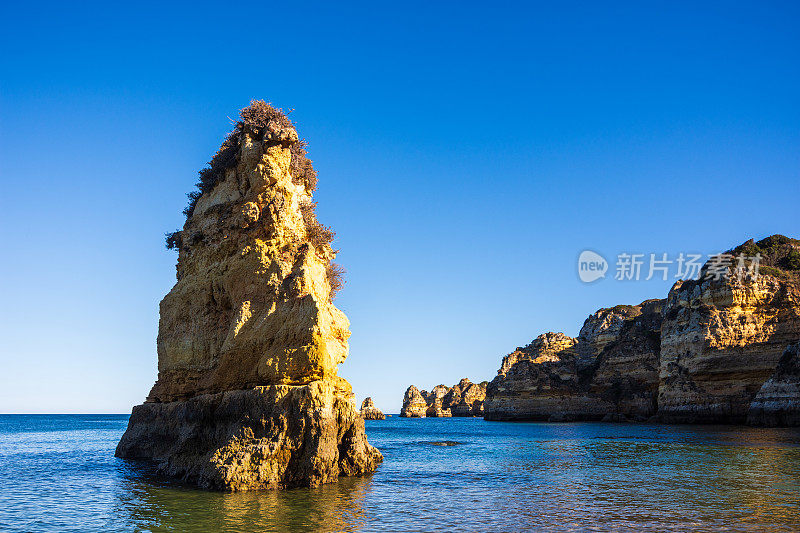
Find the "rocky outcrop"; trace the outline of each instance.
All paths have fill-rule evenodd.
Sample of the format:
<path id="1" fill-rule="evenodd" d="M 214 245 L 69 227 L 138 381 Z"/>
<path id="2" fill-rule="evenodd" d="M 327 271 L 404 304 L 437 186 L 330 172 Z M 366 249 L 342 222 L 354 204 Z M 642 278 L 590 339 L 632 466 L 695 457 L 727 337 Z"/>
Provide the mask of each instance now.
<path id="1" fill-rule="evenodd" d="M 438 385 L 432 389 L 430 393 L 425 394 L 423 390 L 423 396 L 425 397 L 427 406 L 426 412 L 426 416 L 431 417 L 448 417 L 452 416 L 450 408 L 445 406 L 444 399 L 450 389 L 444 385 Z"/>
<path id="2" fill-rule="evenodd" d="M 349 321 L 332 303 L 332 295 L 341 283 L 330 243 L 333 233 L 315 220 L 312 195 L 317 179 L 295 130 L 283 113 L 262 102 L 253 102 L 208 167 L 200 172 L 199 192 L 192 194 L 184 229 L 168 236 L 168 246 L 178 248 L 177 283 L 161 302 L 158 340 L 158 379 L 144 404 L 134 408 L 127 430 L 117 448 L 117 457 L 154 460 L 163 473 L 186 479 L 206 488 L 241 490 L 309 486 L 335 481 L 338 476 L 370 474 L 383 457 L 368 443 L 349 383 L 337 376 L 337 367 L 348 355 Z"/>
<path id="3" fill-rule="evenodd" d="M 749 241 L 704 265 L 698 280 L 680 281 L 673 286 L 666 300 L 651 300 L 636 306 L 619 306 L 599 311 L 588 318 L 576 339 L 560 333 L 547 333 L 505 357 L 486 394 L 485 417 L 490 420 L 524 419 L 541 420 L 614 420 L 643 419 L 654 415 L 662 422 L 701 423 L 750 423 L 794 425 L 796 396 L 793 350 L 781 357 L 787 345 L 800 339 L 800 241 L 776 235 L 758 242 Z M 752 257 L 760 257 L 758 272 L 755 263 Z"/>
<path id="4" fill-rule="evenodd" d="M 661 339 L 660 379 L 658 401 L 660 419 L 665 422 L 700 423 L 745 423 L 752 402 L 764 383 L 772 376 L 787 345 L 800 339 L 800 284 L 793 274 L 780 269 L 788 255 L 800 248 L 800 243 L 781 242 L 778 235 L 755 244 L 751 241 L 729 252 L 733 257 L 744 249 L 749 257 L 759 253 L 764 257 L 758 277 L 744 271 L 741 277 L 731 270 L 728 278 L 678 282 L 670 291 L 665 308 Z"/>
<path id="5" fill-rule="evenodd" d="M 497 377 L 489 384 L 483 416 L 488 420 L 600 420 L 611 415 L 617 420 L 629 418 L 642 419 L 655 413 L 658 382 L 659 332 L 663 300 L 649 300 L 637 306 L 620 306 L 600 310 L 588 317 L 577 339 L 558 333 L 544 333 L 527 346 L 519 348 L 504 358 Z"/>
<path id="6" fill-rule="evenodd" d="M 472 383 L 468 378 L 463 378 L 458 384 L 453 386 L 448 392 L 452 393 L 451 397 L 445 396 L 445 405 L 450 409 L 452 416 L 459 417 L 472 417 L 483 416 L 484 412 L 484 404 L 488 382 Z"/>
<path id="7" fill-rule="evenodd" d="M 773 375 L 762 386 L 750 406 L 747 420 L 748 424 L 763 426 L 800 426 L 800 341 L 788 347 L 782 356 Z"/>
<path id="8" fill-rule="evenodd" d="M 362 418 L 366 420 L 383 420 L 386 418 L 383 412 L 376 408 L 373 401 L 371 397 L 366 397 L 362 403 L 360 413 Z"/>
<path id="9" fill-rule="evenodd" d="M 418 388 L 412 385 L 406 391 L 404 396 L 403 403 L 400 414 L 401 417 L 418 418 L 426 416 L 427 408 L 427 404 L 425 398 Z"/>
<path id="10" fill-rule="evenodd" d="M 304 386 L 274 385 L 196 396 L 188 400 L 171 402 L 150 402 L 134 407 L 127 430 L 117 448 L 117 457 L 154 460 L 162 474 L 173 476 L 209 489 L 236 491 L 311 486 L 333 482 L 340 476 L 356 476 L 373 471 L 381 459 L 366 438 L 362 419 L 352 405 L 349 389 L 341 390 L 331 381 L 314 381 Z"/>
<path id="11" fill-rule="evenodd" d="M 400 416 L 409 417 L 448 417 L 453 416 L 460 417 L 483 416 L 483 405 L 486 393 L 487 381 L 479 384 L 472 383 L 469 379 L 464 378 L 456 385 L 449 387 L 442 385 L 438 385 L 432 389 L 430 393 L 426 391 L 420 391 L 413 385 L 408 388 L 404 397 L 402 410 Z"/>

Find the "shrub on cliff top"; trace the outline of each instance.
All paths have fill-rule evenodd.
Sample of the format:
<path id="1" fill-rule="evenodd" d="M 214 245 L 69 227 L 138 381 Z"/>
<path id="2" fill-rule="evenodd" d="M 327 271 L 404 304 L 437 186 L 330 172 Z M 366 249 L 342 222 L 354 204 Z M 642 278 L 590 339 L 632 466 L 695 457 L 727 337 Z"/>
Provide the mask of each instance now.
<path id="1" fill-rule="evenodd" d="M 344 277 L 346 270 L 340 265 L 331 261 L 326 268 L 326 274 L 331 288 L 330 299 L 333 300 L 341 289 L 342 289 L 346 281 Z"/>
<path id="2" fill-rule="evenodd" d="M 183 210 L 187 218 L 192 216 L 197 202 L 202 194 L 209 192 L 224 178 L 225 171 L 236 164 L 240 145 L 240 136 L 245 129 L 258 136 L 263 136 L 271 123 L 281 128 L 296 128 L 284 111 L 263 100 L 252 100 L 249 106 L 239 111 L 240 119 L 234 122 L 233 130 L 228 134 L 217 152 L 205 167 L 198 172 L 197 190 L 187 194 L 190 204 Z M 314 191 L 317 186 L 317 174 L 313 167 L 312 161 L 307 157 L 307 141 L 301 140 L 292 144 L 290 170 L 294 183 L 304 185 L 309 192 Z"/>
<path id="3" fill-rule="evenodd" d="M 243 125 L 247 126 L 253 130 L 261 130 L 266 129 L 271 122 L 282 128 L 294 128 L 295 126 L 283 111 L 282 109 L 273 107 L 271 104 L 262 100 L 251 100 L 250 105 L 240 111 L 240 120 L 236 125 Z"/>
<path id="4" fill-rule="evenodd" d="M 318 181 L 317 178 L 317 173 L 313 166 L 312 162 L 307 156 L 307 143 L 303 138 L 291 146 L 291 157 L 290 170 L 294 184 L 303 184 L 308 191 L 312 192 L 316 190 Z"/>
<path id="5" fill-rule="evenodd" d="M 335 237 L 335 232 L 329 227 L 324 225 L 317 220 L 315 210 L 316 206 L 316 202 L 305 202 L 300 205 L 300 210 L 306 226 L 307 237 L 314 247 L 319 251 L 323 251 L 328 247 Z"/>
<path id="6" fill-rule="evenodd" d="M 742 254 L 748 257 L 753 257 L 757 254 L 761 256 L 760 269 L 766 274 L 775 275 L 776 271 L 788 271 L 795 275 L 795 271 L 800 270 L 800 240 L 787 237 L 783 235 L 776 234 L 757 241 L 751 239 L 728 252 L 735 256 Z"/>
<path id="7" fill-rule="evenodd" d="M 179 250 L 182 244 L 182 232 L 179 230 L 174 232 L 165 234 L 165 243 L 167 249 L 174 249 Z"/>

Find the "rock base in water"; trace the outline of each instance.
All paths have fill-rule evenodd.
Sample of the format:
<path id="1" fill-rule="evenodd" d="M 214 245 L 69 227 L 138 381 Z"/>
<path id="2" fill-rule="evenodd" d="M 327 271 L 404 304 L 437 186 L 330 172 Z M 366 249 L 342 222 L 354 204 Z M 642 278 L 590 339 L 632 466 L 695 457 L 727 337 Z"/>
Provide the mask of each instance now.
<path id="1" fill-rule="evenodd" d="M 384 420 L 386 417 L 383 412 L 376 407 L 371 397 L 367 397 L 362 403 L 360 413 L 363 419 L 368 420 Z"/>
<path id="2" fill-rule="evenodd" d="M 355 476 L 372 473 L 382 460 L 382 454 L 367 442 L 363 420 L 345 391 L 326 381 L 316 381 L 303 386 L 275 385 L 197 396 L 188 400 L 163 403 L 145 403 L 134 408 L 128 427 L 116 450 L 116 457 L 156 461 L 161 474 L 182 479 L 208 489 L 238 491 L 313 486 L 335 481 L 340 476 Z"/>

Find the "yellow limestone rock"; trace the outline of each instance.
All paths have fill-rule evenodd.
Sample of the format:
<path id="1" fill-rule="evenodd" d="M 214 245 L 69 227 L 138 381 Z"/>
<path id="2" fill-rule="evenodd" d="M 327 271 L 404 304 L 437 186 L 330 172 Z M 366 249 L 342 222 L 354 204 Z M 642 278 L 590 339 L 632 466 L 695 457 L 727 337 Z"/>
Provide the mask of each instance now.
<path id="1" fill-rule="evenodd" d="M 200 193 L 193 196 L 183 229 L 168 237 L 168 245 L 178 248 L 177 283 L 161 302 L 157 344 L 159 376 L 145 403 L 134 408 L 129 427 L 118 446 L 117 457 L 155 460 L 165 474 L 181 477 L 205 487 L 228 490 L 244 490 L 316 485 L 334 481 L 341 475 L 361 475 L 373 472 L 383 456 L 368 443 L 349 383 L 337 376 L 337 367 L 348 356 L 349 321 L 331 300 L 340 283 L 331 246 L 332 232 L 315 221 L 312 197 L 317 178 L 294 128 L 284 114 L 263 102 L 252 102 L 208 168 L 201 171 Z"/>
<path id="2" fill-rule="evenodd" d="M 366 420 L 383 420 L 386 418 L 383 412 L 376 407 L 371 397 L 366 397 L 362 403 L 360 412 L 362 417 Z"/>

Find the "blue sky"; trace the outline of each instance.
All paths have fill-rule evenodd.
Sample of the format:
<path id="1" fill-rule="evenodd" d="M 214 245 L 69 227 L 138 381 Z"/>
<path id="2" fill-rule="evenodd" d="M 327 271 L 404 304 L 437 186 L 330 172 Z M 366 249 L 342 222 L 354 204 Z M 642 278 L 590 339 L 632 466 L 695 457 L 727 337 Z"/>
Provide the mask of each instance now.
<path id="1" fill-rule="evenodd" d="M 163 248 L 163 234 L 182 226 L 182 211 L 198 170 L 213 155 L 237 110 L 258 97 L 291 109 L 320 175 L 319 218 L 334 227 L 349 281 L 336 302 L 352 320 L 351 356 L 339 372 L 352 383 L 359 401 L 370 394 L 386 412 L 398 412 L 405 387 L 493 378 L 503 355 L 549 329 L 576 335 L 584 319 L 597 308 L 665 296 L 673 280 L 615 282 L 612 275 L 587 286 L 576 277 L 577 254 L 588 247 L 612 259 L 618 252 L 717 252 L 751 238 L 777 233 L 800 236 L 800 8 L 793 2 L 515 3 L 257 3 L 235 7 L 197 2 L 174 5 L 5 3 L 1 9 L 0 102 L 0 267 L 4 304 L 0 308 L 0 412 L 127 412 L 144 398 L 156 376 L 157 303 L 174 283 L 175 254 Z"/>

